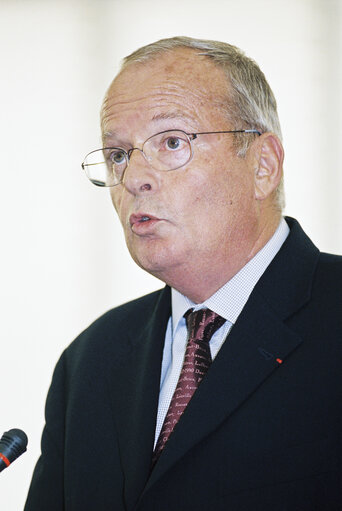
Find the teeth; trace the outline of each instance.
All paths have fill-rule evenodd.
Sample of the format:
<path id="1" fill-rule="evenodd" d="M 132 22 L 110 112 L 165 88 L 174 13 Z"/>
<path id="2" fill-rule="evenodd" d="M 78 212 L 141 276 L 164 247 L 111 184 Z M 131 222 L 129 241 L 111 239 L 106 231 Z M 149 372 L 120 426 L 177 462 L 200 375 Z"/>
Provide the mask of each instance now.
<path id="1" fill-rule="evenodd" d="M 147 216 L 143 216 L 141 219 L 141 222 L 145 222 L 151 219 Z"/>

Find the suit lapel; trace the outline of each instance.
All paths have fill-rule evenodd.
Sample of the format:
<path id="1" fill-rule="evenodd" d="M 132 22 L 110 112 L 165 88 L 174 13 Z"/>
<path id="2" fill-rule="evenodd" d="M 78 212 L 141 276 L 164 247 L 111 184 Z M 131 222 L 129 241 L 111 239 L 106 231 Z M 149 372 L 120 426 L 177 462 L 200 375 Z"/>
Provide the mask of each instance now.
<path id="1" fill-rule="evenodd" d="M 285 320 L 309 300 L 312 278 L 318 256 L 318 252 L 301 230 L 298 224 L 294 224 L 289 238 L 253 291 L 247 303 L 199 388 L 196 392 L 166 445 L 156 465 L 146 486 L 144 493 L 193 447 L 200 442 L 232 414 L 255 392 L 262 388 L 262 383 L 276 371 L 281 365 L 285 366 L 292 352 L 300 346 L 302 340 L 298 334 L 286 325 Z"/>
<path id="2" fill-rule="evenodd" d="M 180 421 L 167 443 L 151 475 L 146 490 L 191 449 L 213 431 L 243 404 L 282 363 L 286 364 L 286 360 L 302 341 L 299 336 L 290 330 L 271 312 L 267 308 L 262 298 L 255 295 L 245 308 L 221 349 L 203 381 L 191 400 Z"/>
<path id="3" fill-rule="evenodd" d="M 165 288 L 161 293 L 152 311 L 147 309 L 145 315 L 143 310 L 137 320 L 128 325 L 122 342 L 129 344 L 128 353 L 121 363 L 119 368 L 108 375 L 109 389 L 113 404 L 113 412 L 118 435 L 121 460 L 125 481 L 124 491 L 127 508 L 131 509 L 144 488 L 150 472 L 159 393 L 161 363 L 167 322 L 171 312 L 170 297 L 170 288 Z"/>

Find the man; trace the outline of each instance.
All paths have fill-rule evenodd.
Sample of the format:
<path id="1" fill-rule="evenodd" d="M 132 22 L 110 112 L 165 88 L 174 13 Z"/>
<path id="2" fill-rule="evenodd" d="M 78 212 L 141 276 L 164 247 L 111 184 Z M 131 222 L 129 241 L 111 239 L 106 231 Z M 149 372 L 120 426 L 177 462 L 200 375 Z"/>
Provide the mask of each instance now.
<path id="1" fill-rule="evenodd" d="M 155 510 L 304 511 L 341 509 L 341 422 L 342 262 L 340 257 L 319 253 L 295 220 L 281 217 L 283 152 L 275 99 L 259 67 L 236 48 L 223 43 L 175 37 L 146 46 L 129 56 L 108 90 L 102 110 L 103 148 L 86 156 L 83 167 L 96 185 L 109 186 L 113 202 L 123 227 L 129 251 L 137 264 L 166 283 L 164 289 L 109 311 L 80 335 L 63 354 L 56 368 L 47 401 L 46 422 L 42 440 L 42 454 L 35 471 L 25 511 Z"/>

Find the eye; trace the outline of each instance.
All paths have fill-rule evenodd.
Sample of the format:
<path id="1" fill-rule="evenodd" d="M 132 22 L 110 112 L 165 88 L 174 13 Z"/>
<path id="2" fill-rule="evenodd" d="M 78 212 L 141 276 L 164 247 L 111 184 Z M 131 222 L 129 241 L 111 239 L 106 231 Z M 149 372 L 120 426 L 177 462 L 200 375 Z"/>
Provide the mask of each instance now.
<path id="1" fill-rule="evenodd" d="M 177 137 L 174 136 L 167 138 L 166 143 L 167 148 L 171 150 L 175 150 L 179 148 L 181 144 L 181 140 Z"/>
<path id="2" fill-rule="evenodd" d="M 171 135 L 166 135 L 159 139 L 159 150 L 170 152 L 178 152 L 184 150 L 188 144 L 188 141 L 184 138 L 182 134 L 179 134 L 179 136 L 175 134 L 169 134 Z"/>
<path id="3" fill-rule="evenodd" d="M 109 158 L 110 162 L 115 164 L 116 165 L 121 165 L 126 163 L 126 153 L 122 150 L 115 150 L 110 153 Z"/>

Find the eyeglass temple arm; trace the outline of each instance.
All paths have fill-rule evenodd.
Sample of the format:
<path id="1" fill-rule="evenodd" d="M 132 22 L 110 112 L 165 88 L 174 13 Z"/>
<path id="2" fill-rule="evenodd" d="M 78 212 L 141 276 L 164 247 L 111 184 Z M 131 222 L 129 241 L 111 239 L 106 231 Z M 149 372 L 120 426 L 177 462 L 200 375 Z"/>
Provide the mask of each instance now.
<path id="1" fill-rule="evenodd" d="M 186 135 L 191 136 L 191 140 L 192 140 L 196 139 L 198 135 L 215 134 L 235 133 L 253 133 L 259 135 L 257 136 L 261 136 L 262 133 L 260 131 L 253 129 L 248 129 L 244 130 L 237 130 L 223 131 L 207 132 L 189 133 Z"/>

